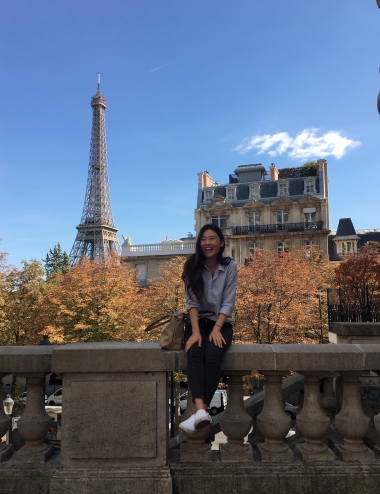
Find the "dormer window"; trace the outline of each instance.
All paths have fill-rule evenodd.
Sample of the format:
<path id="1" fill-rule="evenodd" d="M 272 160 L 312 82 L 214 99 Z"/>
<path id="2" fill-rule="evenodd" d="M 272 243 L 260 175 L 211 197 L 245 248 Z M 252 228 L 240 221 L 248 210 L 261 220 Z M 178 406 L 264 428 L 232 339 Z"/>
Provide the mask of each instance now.
<path id="1" fill-rule="evenodd" d="M 235 200 L 236 198 L 236 186 L 227 186 L 226 189 L 226 199 L 230 201 L 231 200 Z"/>
<path id="2" fill-rule="evenodd" d="M 249 197 L 252 199 L 257 199 L 261 197 L 260 194 L 260 184 L 251 184 L 250 187 L 250 193 Z"/>
<path id="3" fill-rule="evenodd" d="M 285 196 L 289 195 L 288 189 L 289 183 L 286 181 L 282 182 L 278 182 L 278 196 Z"/>
<path id="4" fill-rule="evenodd" d="M 356 241 L 352 240 L 347 240 L 349 241 L 340 241 L 336 242 L 337 246 L 337 251 L 339 255 L 353 254 L 356 253 Z"/>
<path id="5" fill-rule="evenodd" d="M 316 193 L 315 184 L 315 178 L 306 178 L 308 179 L 304 179 L 304 194 L 309 194 Z"/>
<path id="6" fill-rule="evenodd" d="M 214 189 L 212 188 L 207 188 L 205 189 L 204 190 L 204 202 L 210 202 L 214 194 Z"/>

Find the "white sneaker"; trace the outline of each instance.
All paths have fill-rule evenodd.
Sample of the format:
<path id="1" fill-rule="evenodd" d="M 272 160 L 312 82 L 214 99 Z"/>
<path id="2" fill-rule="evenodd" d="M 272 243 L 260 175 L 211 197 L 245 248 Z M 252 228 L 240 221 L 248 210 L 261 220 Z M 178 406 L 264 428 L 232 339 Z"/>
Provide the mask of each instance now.
<path id="1" fill-rule="evenodd" d="M 179 424 L 179 429 L 189 434 L 194 434 L 198 431 L 196 431 L 194 423 L 196 414 L 193 414 L 187 419 Z"/>
<path id="2" fill-rule="evenodd" d="M 201 409 L 196 412 L 195 416 L 194 425 L 195 429 L 198 430 L 205 427 L 210 424 L 212 424 L 212 420 L 210 416 L 205 410 Z"/>

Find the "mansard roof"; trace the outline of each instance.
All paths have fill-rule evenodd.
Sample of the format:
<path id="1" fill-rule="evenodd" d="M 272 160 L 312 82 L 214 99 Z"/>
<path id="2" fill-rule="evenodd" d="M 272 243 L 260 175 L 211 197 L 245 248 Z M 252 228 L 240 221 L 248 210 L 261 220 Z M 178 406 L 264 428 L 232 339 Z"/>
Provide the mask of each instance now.
<path id="1" fill-rule="evenodd" d="M 221 196 L 226 197 L 226 188 L 232 186 L 236 188 L 236 200 L 228 200 L 229 204 L 234 207 L 241 207 L 252 199 L 250 196 L 250 185 L 260 185 L 260 197 L 257 199 L 265 205 L 270 204 L 279 198 L 278 194 L 278 184 L 285 181 L 288 182 L 288 194 L 283 197 L 290 200 L 293 202 L 297 202 L 304 198 L 305 198 L 304 189 L 304 180 L 308 178 L 315 178 L 316 195 L 320 193 L 319 176 L 314 177 L 300 177 L 281 180 L 263 180 L 255 182 L 247 182 L 218 185 L 214 187 L 214 196 L 218 195 Z M 251 166 L 259 166 L 257 165 L 248 165 Z M 202 203 L 201 207 L 205 207 Z M 202 202 L 203 200 L 203 193 L 202 195 Z"/>

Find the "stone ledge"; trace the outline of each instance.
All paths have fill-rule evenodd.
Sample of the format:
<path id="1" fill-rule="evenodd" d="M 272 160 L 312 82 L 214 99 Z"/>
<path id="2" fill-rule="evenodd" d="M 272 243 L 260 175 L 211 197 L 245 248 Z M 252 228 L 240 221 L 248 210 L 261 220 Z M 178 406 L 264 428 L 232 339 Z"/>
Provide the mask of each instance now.
<path id="1" fill-rule="evenodd" d="M 285 465 L 265 463 L 264 465 L 259 463 L 245 464 L 230 464 L 215 462 L 209 465 L 195 464 L 191 465 L 181 464 L 172 464 L 170 468 L 173 480 L 173 494 L 193 494 L 197 492 L 216 492 L 220 494 L 229 494 L 234 491 L 243 494 L 266 494 L 270 493 L 277 494 L 331 493 L 338 494 L 355 494 L 364 492 L 368 494 L 378 494 L 380 490 L 380 463 L 371 466 L 346 464 L 338 462 L 334 465 L 329 464 L 309 465 L 297 461 L 291 464 Z"/>
<path id="2" fill-rule="evenodd" d="M 13 372 L 21 374 L 57 372 L 62 373 L 81 373 L 156 372 L 186 369 L 186 355 L 184 351 L 175 352 L 162 350 L 159 342 L 104 342 L 102 343 L 76 343 L 59 346 L 18 346 L 0 347 L 0 373 L 7 374 Z M 375 370 L 380 368 L 380 345 L 372 344 L 339 344 L 335 345 L 307 344 L 280 344 L 268 345 L 250 344 L 244 345 L 239 344 L 231 346 L 225 357 L 222 369 L 226 372 L 231 371 L 270 370 L 287 371 L 291 370 L 300 372 L 313 371 L 329 372 L 338 371 L 352 371 Z"/>
<path id="3" fill-rule="evenodd" d="M 13 373 L 50 373 L 52 364 L 52 355 L 53 351 L 56 346 L 51 345 L 47 346 L 0 346 L 0 373 L 6 374 Z"/>
<path id="4" fill-rule="evenodd" d="M 374 323 L 370 322 L 360 323 L 334 322 L 331 326 L 330 332 L 334 333 L 338 335 L 347 336 L 380 336 L 380 323 Z"/>
<path id="5" fill-rule="evenodd" d="M 159 342 L 102 342 L 100 343 L 76 343 L 55 347 L 53 354 L 52 367 L 52 372 L 67 373 L 88 373 L 95 372 L 99 373 L 116 372 L 148 372 L 171 371 L 175 370 L 175 352 L 163 351 Z"/>

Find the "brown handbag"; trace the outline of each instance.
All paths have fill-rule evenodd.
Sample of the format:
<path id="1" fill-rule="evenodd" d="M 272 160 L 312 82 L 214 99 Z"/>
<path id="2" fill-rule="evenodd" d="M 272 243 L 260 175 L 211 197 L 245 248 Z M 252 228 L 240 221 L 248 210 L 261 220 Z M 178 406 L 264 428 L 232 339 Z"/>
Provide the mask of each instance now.
<path id="1" fill-rule="evenodd" d="M 184 320 L 188 315 L 180 310 L 169 316 L 164 316 L 149 325 L 144 331 L 147 332 L 158 327 L 163 324 L 160 340 L 162 349 L 177 351 L 183 349 L 183 341 L 185 325 Z M 214 315 L 215 313 L 211 312 L 210 313 L 198 315 L 200 319 Z"/>

